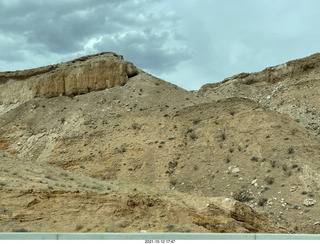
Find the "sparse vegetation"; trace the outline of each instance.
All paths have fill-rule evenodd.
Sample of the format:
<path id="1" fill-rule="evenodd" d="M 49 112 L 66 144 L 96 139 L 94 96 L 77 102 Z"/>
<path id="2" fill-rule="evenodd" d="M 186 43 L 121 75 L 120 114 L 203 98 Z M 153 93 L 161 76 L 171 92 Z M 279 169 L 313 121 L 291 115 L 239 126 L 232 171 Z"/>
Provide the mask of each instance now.
<path id="1" fill-rule="evenodd" d="M 267 203 L 268 199 L 266 198 L 260 198 L 258 201 L 258 206 L 262 206 L 261 207 L 265 205 Z"/>
<path id="2" fill-rule="evenodd" d="M 255 156 L 253 156 L 252 158 L 251 156 L 251 161 L 256 162 L 260 161 L 259 160 L 259 158 Z"/>
<path id="3" fill-rule="evenodd" d="M 274 182 L 274 177 L 268 176 L 263 180 L 269 185 L 272 185 Z"/>
<path id="4" fill-rule="evenodd" d="M 38 91 L 21 98 L 4 94 L 0 107 L 0 171 L 1 205 L 14 211 L 13 218 L 0 211 L 0 229 L 11 232 L 13 228 L 32 231 L 51 231 L 88 232 L 92 227 L 91 232 L 138 232 L 142 230 L 158 232 L 218 232 L 229 231 L 270 232 L 278 230 L 268 220 L 258 217 L 272 212 L 273 219 L 290 232 L 296 224 L 301 232 L 313 227 L 319 231 L 319 191 L 317 165 L 319 161 L 319 105 L 315 101 L 319 92 L 318 82 L 301 82 L 294 73 L 290 79 L 273 76 L 284 72 L 276 72 L 271 68 L 264 71 L 263 77 L 271 77 L 270 83 L 258 80 L 251 86 L 246 88 L 240 75 L 221 83 L 209 85 L 206 94 L 202 88 L 198 91 L 175 90 L 171 83 L 161 82 L 142 71 L 125 85 L 81 95 L 74 94 L 74 100 L 69 99 L 67 94 L 52 99 L 32 98 L 32 94 L 41 95 L 46 85 L 40 87 Z M 235 221 L 233 207 L 241 209 L 241 218 Z M 317 81 L 320 68 L 318 64 L 316 69 L 309 77 Z M 306 107 L 312 107 L 316 115 L 302 113 Z M 4 78 L 5 88 L 16 81 Z M 51 77 L 61 70 L 53 65 Z M 99 72 L 95 72 L 98 90 L 100 86 Z M 29 110 L 34 102 L 39 104 L 37 110 Z M 313 205 L 306 204 L 306 200 L 318 201 Z M 292 119 L 301 118 L 301 124 L 296 124 Z M 26 86 L 34 80 L 28 75 Z M 231 197 L 246 204 L 230 201 Z M 248 74 L 245 79 L 255 77 L 255 74 Z M 285 107 L 278 106 L 281 99 Z M 122 73 L 131 70 L 123 67 Z M 41 73 L 35 81 L 41 81 Z M 306 92 L 316 93 L 310 97 Z"/>
<path id="5" fill-rule="evenodd" d="M 282 165 L 283 172 L 285 176 L 290 177 L 292 175 L 292 171 L 287 168 L 289 167 L 285 164 Z"/>
<path id="6" fill-rule="evenodd" d="M 195 119 L 194 121 L 193 119 L 193 124 L 195 125 L 201 122 L 203 120 L 199 119 Z"/>
<path id="7" fill-rule="evenodd" d="M 137 123 L 132 123 L 132 125 L 131 125 L 134 130 L 140 130 L 142 126 L 143 125 L 141 125 Z"/>
<path id="8" fill-rule="evenodd" d="M 55 180 L 51 175 L 46 175 L 45 177 L 46 179 Z"/>
<path id="9" fill-rule="evenodd" d="M 175 186 L 177 184 L 177 180 L 175 178 L 171 178 L 170 180 L 170 184 L 173 186 Z"/>
<path id="10" fill-rule="evenodd" d="M 254 199 L 254 198 L 249 191 L 247 187 L 248 186 L 243 186 L 242 189 L 239 190 L 232 195 L 232 197 L 236 200 L 240 202 L 248 202 Z"/>
<path id="11" fill-rule="evenodd" d="M 79 223 L 76 225 L 76 226 L 75 230 L 78 231 L 82 229 L 83 227 L 83 225 Z"/>
<path id="12" fill-rule="evenodd" d="M 298 131 L 296 128 L 292 128 L 294 129 L 291 129 L 290 133 L 291 131 L 291 135 L 295 135 Z"/>
<path id="13" fill-rule="evenodd" d="M 294 148 L 291 146 L 289 146 L 287 151 L 289 155 L 290 154 L 293 154 L 294 152 Z"/>
<path id="14" fill-rule="evenodd" d="M 166 229 L 169 231 L 173 231 L 175 228 L 175 226 L 174 225 L 169 223 L 169 224 L 166 225 L 165 228 Z"/>
<path id="15" fill-rule="evenodd" d="M 273 160 L 269 162 L 271 163 L 269 164 L 273 167 L 271 168 L 275 168 L 276 164 L 276 162 L 277 161 Z"/>
<path id="16" fill-rule="evenodd" d="M 224 131 L 221 135 L 221 139 L 222 141 L 226 140 L 226 135 Z"/>
<path id="17" fill-rule="evenodd" d="M 192 132 L 192 134 L 191 132 L 189 136 L 192 140 L 196 140 L 198 138 L 196 134 L 197 133 Z"/>

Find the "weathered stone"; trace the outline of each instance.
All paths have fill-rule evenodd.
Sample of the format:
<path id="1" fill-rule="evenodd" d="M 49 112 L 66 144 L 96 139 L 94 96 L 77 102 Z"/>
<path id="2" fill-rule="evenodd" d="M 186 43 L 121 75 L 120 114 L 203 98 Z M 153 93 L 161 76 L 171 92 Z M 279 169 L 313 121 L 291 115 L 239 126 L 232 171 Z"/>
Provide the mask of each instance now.
<path id="1" fill-rule="evenodd" d="M 240 171 L 241 170 L 237 167 L 234 168 L 230 171 L 233 173 L 239 173 Z"/>
<path id="2" fill-rule="evenodd" d="M 22 101 L 26 101 L 36 97 L 55 97 L 61 95 L 65 95 L 70 96 L 88 93 L 88 92 L 101 90 L 117 86 L 122 86 L 127 83 L 128 78 L 132 77 L 138 74 L 138 69 L 131 63 L 123 60 L 123 57 L 114 53 L 99 53 L 101 54 L 92 55 L 79 58 L 69 62 L 29 70 L 12 72 L 0 72 L 0 101 L 7 103 Z"/>
<path id="3" fill-rule="evenodd" d="M 312 199 L 305 199 L 303 203 L 303 205 L 308 206 L 313 206 L 316 202 L 316 200 Z"/>

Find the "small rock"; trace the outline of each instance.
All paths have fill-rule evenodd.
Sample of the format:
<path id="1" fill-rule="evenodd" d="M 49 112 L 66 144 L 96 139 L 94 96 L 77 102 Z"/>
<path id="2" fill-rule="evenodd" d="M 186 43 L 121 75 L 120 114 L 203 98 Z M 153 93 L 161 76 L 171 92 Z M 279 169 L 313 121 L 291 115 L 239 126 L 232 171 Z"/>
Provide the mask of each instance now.
<path id="1" fill-rule="evenodd" d="M 290 192 L 292 192 L 296 191 L 297 187 L 296 186 L 292 186 L 294 187 L 291 187 Z"/>
<path id="2" fill-rule="evenodd" d="M 147 233 L 147 231 L 145 230 L 140 230 L 140 233 Z"/>
<path id="3" fill-rule="evenodd" d="M 230 171 L 233 173 L 239 173 L 240 171 L 241 170 L 237 167 L 235 168 L 234 168 Z"/>
<path id="4" fill-rule="evenodd" d="M 254 179 L 251 183 L 253 185 L 255 185 L 256 184 L 258 179 Z"/>
<path id="5" fill-rule="evenodd" d="M 320 222 L 315 222 L 314 225 L 320 225 Z"/>
<path id="6" fill-rule="evenodd" d="M 313 206 L 316 202 L 316 200 L 312 199 L 305 199 L 303 203 L 303 205 L 308 206 Z"/>

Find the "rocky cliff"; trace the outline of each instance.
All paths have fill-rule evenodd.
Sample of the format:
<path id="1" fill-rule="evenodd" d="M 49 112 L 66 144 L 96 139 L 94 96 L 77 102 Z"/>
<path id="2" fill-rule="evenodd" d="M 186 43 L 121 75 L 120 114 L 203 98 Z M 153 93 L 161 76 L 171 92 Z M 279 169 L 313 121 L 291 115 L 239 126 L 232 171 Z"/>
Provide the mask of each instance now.
<path id="1" fill-rule="evenodd" d="M 131 63 L 123 60 L 122 56 L 109 52 L 82 57 L 69 62 L 28 70 L 12 72 L 0 72 L 0 102 L 5 103 L 23 101 L 27 101 L 36 97 L 54 97 L 62 95 L 72 96 L 105 89 L 126 84 L 128 79 L 138 74 L 138 69 Z"/>

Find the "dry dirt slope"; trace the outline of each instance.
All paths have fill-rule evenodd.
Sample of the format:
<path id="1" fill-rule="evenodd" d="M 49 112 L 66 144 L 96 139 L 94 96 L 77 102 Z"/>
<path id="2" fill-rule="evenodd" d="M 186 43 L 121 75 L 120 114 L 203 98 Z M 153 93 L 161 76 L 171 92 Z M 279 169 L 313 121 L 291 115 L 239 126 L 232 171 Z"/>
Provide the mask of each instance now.
<path id="1" fill-rule="evenodd" d="M 139 74 L 128 79 L 125 85 L 72 97 L 34 98 L 30 100 L 7 103 L 2 101 L 0 119 L 0 150 L 2 150 L 0 183 L 1 187 L 0 213 L 1 231 L 89 231 L 94 232 L 115 231 L 119 232 L 158 231 L 201 232 L 293 232 L 316 233 L 320 231 L 318 170 L 320 145 L 318 129 L 319 117 L 319 83 L 318 54 L 302 60 L 293 61 L 278 67 L 271 67 L 259 73 L 237 75 L 217 84 L 208 84 L 198 91 L 189 92 L 139 70 Z"/>

